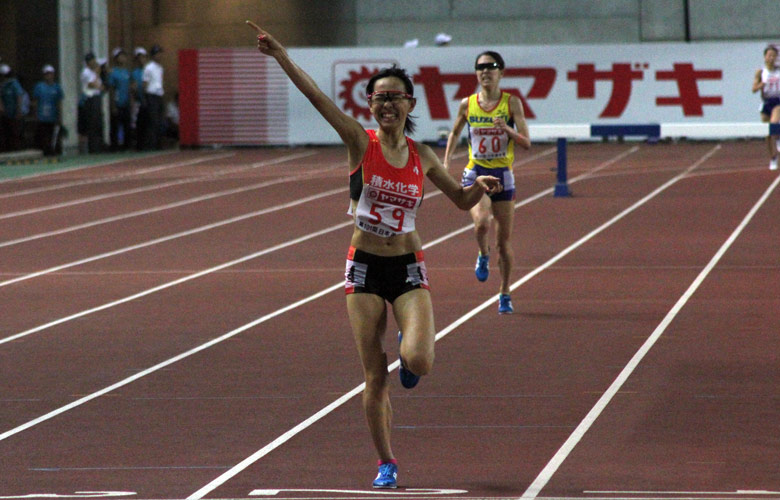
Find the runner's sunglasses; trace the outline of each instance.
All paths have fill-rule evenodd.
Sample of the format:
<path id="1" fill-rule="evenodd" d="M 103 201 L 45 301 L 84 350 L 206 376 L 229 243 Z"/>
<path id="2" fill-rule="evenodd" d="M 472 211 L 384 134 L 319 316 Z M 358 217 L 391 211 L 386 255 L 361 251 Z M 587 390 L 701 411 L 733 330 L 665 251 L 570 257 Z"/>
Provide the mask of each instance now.
<path id="1" fill-rule="evenodd" d="M 489 63 L 481 63 L 475 64 L 475 70 L 478 71 L 487 70 L 500 69 L 499 63 L 495 62 L 491 62 Z"/>

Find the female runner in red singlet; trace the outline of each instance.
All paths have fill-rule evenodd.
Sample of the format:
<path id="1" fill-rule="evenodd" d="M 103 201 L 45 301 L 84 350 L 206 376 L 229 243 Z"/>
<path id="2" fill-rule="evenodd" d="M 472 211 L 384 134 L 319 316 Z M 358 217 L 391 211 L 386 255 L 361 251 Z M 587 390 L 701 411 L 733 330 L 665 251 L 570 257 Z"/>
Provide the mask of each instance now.
<path id="1" fill-rule="evenodd" d="M 252 22 L 246 21 L 257 33 L 257 46 L 260 52 L 274 58 L 290 79 L 335 130 L 347 147 L 352 205 L 355 224 L 348 253 L 346 275 L 347 311 L 365 374 L 366 386 L 363 395 L 363 403 L 370 432 L 379 457 L 379 473 L 373 483 L 375 488 L 395 488 L 397 484 L 397 465 L 390 442 L 392 412 L 389 398 L 388 363 L 382 344 L 387 322 L 387 302 L 391 303 L 394 317 L 403 334 L 400 347 L 402 385 L 413 388 L 420 376 L 431 372 L 434 358 L 435 327 L 430 293 L 423 259 L 421 239 L 414 226 L 414 219 L 422 197 L 423 174 L 461 209 L 468 210 L 478 202 L 484 194 L 502 190 L 498 178 L 480 175 L 471 186 L 463 187 L 448 172 L 430 147 L 417 143 L 406 136 L 415 126 L 408 116 L 415 106 L 412 82 L 403 70 L 395 67 L 381 71 L 370 80 L 367 89 L 367 98 L 378 129 L 367 132 L 360 123 L 340 110 L 319 88 L 312 78 L 292 61 L 284 48 L 275 38 Z"/>

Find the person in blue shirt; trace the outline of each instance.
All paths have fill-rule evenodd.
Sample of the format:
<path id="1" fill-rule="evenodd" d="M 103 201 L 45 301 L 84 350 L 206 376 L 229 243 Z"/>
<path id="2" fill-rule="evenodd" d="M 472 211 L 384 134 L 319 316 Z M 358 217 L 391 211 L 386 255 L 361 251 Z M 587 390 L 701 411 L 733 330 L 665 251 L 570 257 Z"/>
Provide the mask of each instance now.
<path id="1" fill-rule="evenodd" d="M 126 66 L 127 58 L 125 51 L 118 47 L 112 51 L 114 65 L 108 75 L 107 82 L 110 95 L 111 117 L 110 125 L 111 145 L 112 150 L 128 150 L 131 124 L 131 74 Z"/>
<path id="2" fill-rule="evenodd" d="M 23 120 L 22 106 L 23 102 L 24 90 L 19 82 L 13 75 L 11 68 L 6 64 L 0 64 L 0 115 L 0 152 L 7 151 L 13 151 L 21 149 L 21 135 Z"/>
<path id="3" fill-rule="evenodd" d="M 42 70 L 44 79 L 36 84 L 33 90 L 32 99 L 37 121 L 35 140 L 36 145 L 48 156 L 60 154 L 61 150 L 60 136 L 61 130 L 62 102 L 64 95 L 62 88 L 55 80 L 55 70 L 53 66 L 46 64 Z"/>

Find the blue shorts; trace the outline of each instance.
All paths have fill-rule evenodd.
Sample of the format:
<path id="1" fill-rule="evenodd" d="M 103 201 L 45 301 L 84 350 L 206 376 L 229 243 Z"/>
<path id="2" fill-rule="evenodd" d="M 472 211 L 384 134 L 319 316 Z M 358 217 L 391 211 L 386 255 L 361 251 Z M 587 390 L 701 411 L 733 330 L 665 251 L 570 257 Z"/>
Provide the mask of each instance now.
<path id="1" fill-rule="evenodd" d="M 487 168 L 476 164 L 471 168 L 466 168 L 463 172 L 461 181 L 461 185 L 465 187 L 473 185 L 478 176 L 487 175 L 497 177 L 500 181 L 503 187 L 503 191 L 493 194 L 487 196 L 493 201 L 511 201 L 515 199 L 515 182 L 512 170 L 507 167 L 497 168 Z"/>
<path id="2" fill-rule="evenodd" d="M 359 293 L 371 293 L 381 297 L 392 304 L 399 296 L 412 290 L 421 288 L 429 289 L 427 274 L 422 251 L 396 256 L 389 257 L 379 256 L 350 247 L 347 256 L 345 275 L 345 288 L 346 294 Z"/>
<path id="3" fill-rule="evenodd" d="M 780 106 L 780 97 L 774 97 L 765 99 L 762 107 L 760 113 L 765 115 L 770 116 L 775 106 Z"/>

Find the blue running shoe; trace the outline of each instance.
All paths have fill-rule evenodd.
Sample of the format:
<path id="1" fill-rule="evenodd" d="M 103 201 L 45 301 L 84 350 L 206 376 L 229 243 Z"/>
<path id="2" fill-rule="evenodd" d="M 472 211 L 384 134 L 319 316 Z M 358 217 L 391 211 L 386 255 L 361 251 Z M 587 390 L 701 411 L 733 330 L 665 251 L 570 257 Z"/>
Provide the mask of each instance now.
<path id="1" fill-rule="evenodd" d="M 399 373 L 400 379 L 402 386 L 408 389 L 414 388 L 418 383 L 420 379 L 420 376 L 416 375 L 407 369 L 404 362 L 402 356 L 401 358 L 399 354 L 400 365 L 399 369 Z M 400 330 L 398 334 L 399 348 L 402 338 L 402 332 Z"/>
<path id="2" fill-rule="evenodd" d="M 475 269 L 475 274 L 479 282 L 483 282 L 487 280 L 489 275 L 489 267 L 488 269 L 489 256 L 484 256 L 480 253 L 477 259 Z"/>
<path id="3" fill-rule="evenodd" d="M 397 465 L 393 463 L 383 463 L 379 465 L 378 474 L 376 478 L 373 482 L 373 487 L 376 488 L 388 489 L 397 488 Z"/>
<path id="4" fill-rule="evenodd" d="M 510 295 L 506 294 L 500 294 L 499 299 L 499 305 L 498 310 L 499 314 L 513 314 L 514 311 Z"/>

